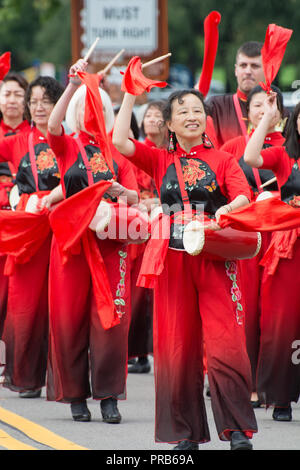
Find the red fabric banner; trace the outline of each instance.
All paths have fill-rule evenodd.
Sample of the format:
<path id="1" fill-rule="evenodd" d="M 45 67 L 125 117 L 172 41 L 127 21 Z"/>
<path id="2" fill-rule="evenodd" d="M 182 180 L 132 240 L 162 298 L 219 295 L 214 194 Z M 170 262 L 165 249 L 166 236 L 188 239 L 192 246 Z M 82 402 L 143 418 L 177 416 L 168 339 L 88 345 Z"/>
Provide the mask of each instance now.
<path id="1" fill-rule="evenodd" d="M 117 315 L 106 270 L 104 262 L 99 249 L 95 235 L 88 227 L 94 215 L 103 195 L 111 185 L 113 183 L 102 180 L 97 183 L 84 189 L 65 200 L 52 211 L 49 217 L 51 227 L 56 238 L 62 258 L 64 264 L 70 256 L 78 254 L 83 250 L 90 269 L 94 292 L 99 318 L 104 329 L 108 329 L 120 323 Z"/>
<path id="2" fill-rule="evenodd" d="M 78 72 L 78 75 L 87 88 L 85 103 L 85 109 L 84 122 L 86 130 L 92 134 L 99 145 L 102 153 L 113 175 L 114 173 L 112 155 L 106 131 L 105 122 L 103 111 L 103 106 L 99 89 L 99 74 L 89 74 L 85 72 Z"/>
<path id="3" fill-rule="evenodd" d="M 122 92 L 127 92 L 135 96 L 140 95 L 144 92 L 148 92 L 154 87 L 158 87 L 163 88 L 168 84 L 163 81 L 158 81 L 152 80 L 144 76 L 142 72 L 142 66 L 140 57 L 134 55 L 131 59 L 127 67 L 123 77 L 121 88 Z"/>
<path id="4" fill-rule="evenodd" d="M 205 98 L 209 90 L 214 68 L 215 60 L 218 46 L 219 36 L 218 26 L 221 20 L 221 16 L 219 12 L 213 11 L 204 19 L 204 56 L 201 75 L 199 81 L 198 87 L 200 92 L 202 93 Z"/>
<path id="5" fill-rule="evenodd" d="M 222 229 L 229 226 L 235 229 L 245 231 L 274 231 L 291 230 L 300 227 L 300 209 L 294 208 L 288 204 L 276 198 L 272 198 L 250 203 L 229 213 L 220 216 L 219 224 Z"/>
<path id="6" fill-rule="evenodd" d="M 270 24 L 267 29 L 264 44 L 261 52 L 262 56 L 262 60 L 264 72 L 266 83 L 260 83 L 263 89 L 268 93 L 270 93 L 271 85 L 277 74 L 279 70 L 286 48 L 288 42 L 293 32 L 293 30 L 281 27 L 274 24 Z"/>
<path id="7" fill-rule="evenodd" d="M 0 210 L 0 253 L 9 255 L 9 259 L 5 269 L 5 274 L 9 275 L 13 272 L 15 263 L 20 264 L 27 263 L 43 244 L 50 232 L 50 228 L 47 209 L 43 209 L 39 214 L 35 214 L 23 211 L 14 211 Z"/>
<path id="8" fill-rule="evenodd" d="M 10 52 L 6 52 L 0 56 L 0 80 L 4 80 L 3 79 L 9 71 L 11 66 L 11 54 Z"/>

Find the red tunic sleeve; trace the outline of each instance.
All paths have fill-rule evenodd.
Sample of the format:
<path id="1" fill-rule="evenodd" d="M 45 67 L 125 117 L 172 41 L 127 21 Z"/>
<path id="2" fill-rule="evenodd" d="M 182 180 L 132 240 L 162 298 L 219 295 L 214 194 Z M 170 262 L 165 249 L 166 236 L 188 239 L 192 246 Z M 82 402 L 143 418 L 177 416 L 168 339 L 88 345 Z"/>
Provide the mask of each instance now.
<path id="1" fill-rule="evenodd" d="M 246 141 L 244 137 L 245 136 L 238 136 L 238 137 L 231 139 L 221 146 L 220 150 L 221 150 L 229 153 L 236 157 L 237 161 L 238 160 L 243 156 L 245 149 L 246 145 Z"/>
<path id="2" fill-rule="evenodd" d="M 167 152 L 165 149 L 160 149 L 155 147 L 151 147 L 137 140 L 131 139 L 135 145 L 135 152 L 133 156 L 128 157 L 129 161 L 130 161 L 139 168 L 143 170 L 155 180 L 157 180 L 157 176 L 161 174 L 161 169 L 163 164 L 166 160 L 166 156 Z"/>
<path id="3" fill-rule="evenodd" d="M 235 157 L 229 154 L 224 153 L 225 157 L 222 161 L 221 170 L 223 174 L 223 183 L 220 182 L 222 192 L 230 201 L 234 200 L 237 196 L 242 195 L 246 196 L 250 202 L 251 198 L 251 192 L 246 178 Z"/>
<path id="4" fill-rule="evenodd" d="M 28 150 L 28 133 L 20 133 L 20 134 L 9 136 L 4 138 L 0 140 L 0 161 L 6 161 L 11 162 L 16 169 L 18 168 L 21 158 L 25 155 Z"/>
<path id="5" fill-rule="evenodd" d="M 130 190 L 135 190 L 139 195 L 139 190 L 133 166 L 130 161 L 127 160 L 124 156 L 119 153 L 113 145 L 111 145 L 112 156 L 113 160 L 117 163 L 118 167 L 118 177 L 117 179 L 120 184 Z"/>
<path id="6" fill-rule="evenodd" d="M 286 182 L 290 175 L 292 166 L 294 162 L 289 157 L 285 149 L 285 147 L 281 146 L 274 146 L 269 148 L 268 148 L 261 151 L 261 155 L 263 159 L 263 164 L 261 168 L 265 169 L 269 169 L 273 171 L 277 178 L 277 182 L 280 187 Z"/>

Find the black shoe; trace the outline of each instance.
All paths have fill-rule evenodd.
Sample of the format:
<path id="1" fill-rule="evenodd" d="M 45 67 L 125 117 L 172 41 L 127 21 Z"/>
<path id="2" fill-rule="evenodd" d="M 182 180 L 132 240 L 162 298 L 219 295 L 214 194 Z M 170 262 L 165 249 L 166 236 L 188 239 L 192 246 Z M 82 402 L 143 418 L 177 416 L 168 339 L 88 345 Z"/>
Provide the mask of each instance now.
<path id="1" fill-rule="evenodd" d="M 134 365 L 136 363 L 136 359 L 134 358 L 130 358 L 132 359 L 128 359 L 128 365 Z"/>
<path id="2" fill-rule="evenodd" d="M 121 416 L 118 409 L 117 404 L 117 400 L 111 397 L 106 399 L 101 400 L 100 404 L 103 421 L 107 423 L 120 423 L 121 421 Z"/>
<path id="3" fill-rule="evenodd" d="M 259 408 L 261 407 L 261 403 L 260 400 L 254 400 L 252 401 L 251 402 L 252 408 L 257 409 L 255 408 Z"/>
<path id="4" fill-rule="evenodd" d="M 71 408 L 72 416 L 74 421 L 83 422 L 89 422 L 91 419 L 91 414 L 87 406 L 86 400 L 82 402 L 76 403 L 71 403 Z"/>
<path id="5" fill-rule="evenodd" d="M 272 416 L 274 420 L 279 421 L 291 421 L 292 419 L 292 409 L 290 404 L 289 406 L 285 407 L 276 407 L 274 408 Z"/>
<path id="6" fill-rule="evenodd" d="M 239 431 L 235 431 L 231 433 L 231 442 L 230 446 L 231 450 L 252 450 L 253 447 L 250 441 L 243 432 Z"/>
<path id="7" fill-rule="evenodd" d="M 184 441 L 181 441 L 172 449 L 175 450 L 183 451 L 188 450 L 198 450 L 199 448 L 198 443 L 192 442 L 188 440 L 182 440 Z"/>
<path id="8" fill-rule="evenodd" d="M 22 398 L 39 398 L 41 395 L 41 389 L 37 389 L 39 390 L 30 390 L 19 392 L 19 397 Z"/>
<path id="9" fill-rule="evenodd" d="M 140 358 L 134 364 L 129 367 L 128 368 L 128 373 L 149 373 L 151 369 L 151 366 L 149 361 L 148 358 Z"/>

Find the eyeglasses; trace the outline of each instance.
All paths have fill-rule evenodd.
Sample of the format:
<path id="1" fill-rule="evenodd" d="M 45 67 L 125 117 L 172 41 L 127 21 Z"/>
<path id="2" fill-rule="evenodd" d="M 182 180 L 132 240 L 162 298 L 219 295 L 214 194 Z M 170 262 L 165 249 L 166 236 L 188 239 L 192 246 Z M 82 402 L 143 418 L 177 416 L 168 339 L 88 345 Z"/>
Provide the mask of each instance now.
<path id="1" fill-rule="evenodd" d="M 33 108 L 35 108 L 39 106 L 40 105 L 45 108 L 47 108 L 54 104 L 49 100 L 48 99 L 44 99 L 38 100 L 34 99 L 29 101 L 29 106 Z"/>

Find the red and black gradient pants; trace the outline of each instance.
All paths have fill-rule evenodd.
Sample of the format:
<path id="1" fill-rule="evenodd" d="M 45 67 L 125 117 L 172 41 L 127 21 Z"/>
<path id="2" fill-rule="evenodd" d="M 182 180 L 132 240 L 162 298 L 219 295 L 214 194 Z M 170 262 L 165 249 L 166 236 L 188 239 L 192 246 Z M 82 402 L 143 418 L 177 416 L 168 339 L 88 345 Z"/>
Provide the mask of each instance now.
<path id="1" fill-rule="evenodd" d="M 68 403 L 84 400 L 92 395 L 94 399 L 103 399 L 112 396 L 119 399 L 125 398 L 126 390 L 128 338 L 128 333 L 130 309 L 130 273 L 127 267 L 127 253 L 125 245 L 109 240 L 102 241 L 98 240 L 98 245 L 105 264 L 114 299 L 123 300 L 124 304 L 120 324 L 104 331 L 99 318 L 94 300 L 90 270 L 83 251 L 79 254 L 72 256 L 63 266 L 55 237 L 53 238 L 49 276 L 50 332 L 47 390 L 47 399 Z"/>
<path id="2" fill-rule="evenodd" d="M 223 440 L 230 440 L 230 431 L 243 430 L 250 438 L 257 430 L 256 419 L 250 402 L 251 388 L 251 370 L 245 342 L 244 326 L 242 320 L 243 311 L 237 310 L 237 301 L 232 301 L 232 294 L 239 298 L 236 263 L 228 262 L 226 273 L 225 262 L 204 260 L 199 257 L 169 249 L 165 262 L 165 266 L 155 289 L 154 328 L 154 344 L 156 403 L 156 440 L 162 442 L 177 442 L 185 439 L 201 443 L 210 440 L 203 394 L 203 338 L 206 346 L 207 363 L 213 413 L 219 437 Z"/>
<path id="3" fill-rule="evenodd" d="M 2 334 L 3 332 L 7 309 L 8 284 L 8 276 L 4 275 L 4 267 L 7 259 L 5 255 L 0 255 L 0 339 L 2 338 Z"/>
<path id="4" fill-rule="evenodd" d="M 4 372 L 4 386 L 16 391 L 34 390 L 45 386 L 48 344 L 48 276 L 50 249 L 52 233 L 47 238 L 41 247 L 27 263 L 15 265 L 14 273 L 9 277 L 8 288 L 7 312 L 2 339 L 5 343 L 6 353 L 6 364 Z"/>
<path id="5" fill-rule="evenodd" d="M 136 284 L 141 266 L 144 252 L 144 249 L 139 255 L 131 260 L 131 317 L 128 340 L 128 357 L 130 358 L 146 356 L 153 353 L 153 335 L 152 331 L 153 317 L 153 290 L 151 289 L 136 286 Z"/>
<path id="6" fill-rule="evenodd" d="M 265 275 L 262 284 L 262 307 L 260 329 L 261 327 L 261 335 L 257 374 L 257 388 L 259 396 L 267 405 L 285 406 L 292 401 L 297 402 L 300 395 L 300 278 L 299 274 L 300 258 L 300 238 L 298 238 L 293 248 L 293 259 L 280 259 L 274 275 Z"/>
<path id="7" fill-rule="evenodd" d="M 240 272 L 241 282 L 241 289 L 245 311 L 245 330 L 247 351 L 250 359 L 252 375 L 252 390 L 254 393 L 257 389 L 256 383 L 258 359 L 260 344 L 260 338 L 261 334 L 260 327 L 262 291 L 262 283 L 264 268 L 259 264 L 265 253 L 269 245 L 271 238 L 271 233 L 265 232 L 261 233 L 262 240 L 260 252 L 253 258 L 249 259 L 239 260 L 238 264 Z"/>

